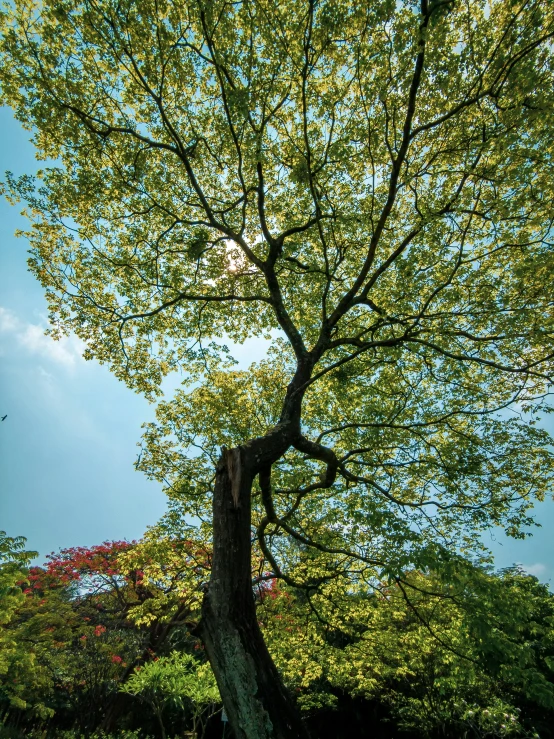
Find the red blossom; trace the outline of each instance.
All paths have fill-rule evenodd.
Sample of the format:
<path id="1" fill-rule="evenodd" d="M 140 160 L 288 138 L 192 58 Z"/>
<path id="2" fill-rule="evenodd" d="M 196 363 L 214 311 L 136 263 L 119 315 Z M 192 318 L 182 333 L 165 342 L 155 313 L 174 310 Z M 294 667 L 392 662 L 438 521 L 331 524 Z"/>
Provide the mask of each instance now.
<path id="1" fill-rule="evenodd" d="M 114 577 L 121 573 L 117 561 L 119 555 L 134 546 L 136 542 L 119 541 L 107 542 L 91 547 L 76 547 L 63 549 L 59 552 L 48 555 L 45 570 L 47 574 L 67 584 L 73 581 L 82 581 L 92 576 L 99 575 Z"/>

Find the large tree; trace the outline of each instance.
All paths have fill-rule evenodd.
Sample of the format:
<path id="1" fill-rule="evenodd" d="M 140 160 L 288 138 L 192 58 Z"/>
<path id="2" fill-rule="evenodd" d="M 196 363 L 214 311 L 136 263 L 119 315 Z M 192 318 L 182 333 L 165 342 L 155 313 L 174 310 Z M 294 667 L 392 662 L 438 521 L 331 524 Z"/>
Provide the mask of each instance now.
<path id="1" fill-rule="evenodd" d="M 45 166 L 38 180 L 8 178 L 8 188 L 29 203 L 31 267 L 48 292 L 54 336 L 73 330 L 87 343 L 86 356 L 104 362 L 131 387 L 154 397 L 165 374 L 181 367 L 190 386 L 178 405 L 162 408 L 162 427 L 150 430 L 152 472 L 166 478 L 187 512 L 206 520 L 213 531 L 213 557 L 200 631 L 237 739 L 297 738 L 305 732 L 261 637 L 252 594 L 252 546 L 262 559 L 259 577 L 276 576 L 305 591 L 306 608 L 331 579 L 366 583 L 368 590 L 386 579 L 402 582 L 408 568 L 435 568 L 452 553 L 476 551 L 480 530 L 496 524 L 519 536 L 533 502 L 548 490 L 554 468 L 547 435 L 529 423 L 544 404 L 552 374 L 554 314 L 551 294 L 553 193 L 554 5 L 543 0 L 371 0 L 336 2 L 329 0 L 140 0 L 15 0 L 2 12 L 1 96 L 30 131 Z M 267 360 L 245 372 L 232 372 L 223 341 L 240 342 L 255 335 L 273 345 Z"/>

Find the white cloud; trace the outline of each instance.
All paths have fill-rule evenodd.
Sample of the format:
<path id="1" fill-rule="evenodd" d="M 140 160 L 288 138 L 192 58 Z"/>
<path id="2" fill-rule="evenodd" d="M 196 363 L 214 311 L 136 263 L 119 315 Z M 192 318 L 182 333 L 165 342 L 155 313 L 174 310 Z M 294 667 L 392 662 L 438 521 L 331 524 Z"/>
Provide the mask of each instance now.
<path id="1" fill-rule="evenodd" d="M 539 562 L 529 565 L 521 564 L 522 569 L 526 571 L 529 574 L 539 578 L 547 573 L 548 567 L 544 564 Z"/>
<path id="2" fill-rule="evenodd" d="M 40 377 L 44 378 L 48 381 L 50 381 L 54 380 L 54 375 L 53 375 L 45 370 L 40 364 L 38 367 L 38 372 L 40 376 Z"/>
<path id="3" fill-rule="evenodd" d="M 0 306 L 0 332 L 4 333 L 7 332 L 13 332 L 17 330 L 19 321 L 12 312 Z"/>
<path id="4" fill-rule="evenodd" d="M 56 341 L 50 336 L 45 334 L 46 324 L 34 324 L 23 321 L 12 311 L 0 306 L 0 333 L 9 334 L 13 336 L 19 345 L 32 354 L 44 357 L 67 368 L 72 368 L 81 358 L 83 347 L 83 342 L 75 336 L 63 337 Z"/>

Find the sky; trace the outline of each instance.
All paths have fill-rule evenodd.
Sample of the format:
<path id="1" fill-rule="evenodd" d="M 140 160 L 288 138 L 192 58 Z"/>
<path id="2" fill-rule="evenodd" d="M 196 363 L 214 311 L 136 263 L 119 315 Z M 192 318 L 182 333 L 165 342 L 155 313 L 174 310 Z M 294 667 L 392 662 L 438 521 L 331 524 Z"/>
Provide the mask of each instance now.
<path id="1" fill-rule="evenodd" d="M 38 551 L 41 562 L 47 553 L 66 547 L 94 545 L 106 540 L 137 539 L 164 514 L 166 502 L 161 487 L 133 468 L 141 435 L 141 424 L 154 419 L 155 407 L 115 378 L 104 366 L 82 360 L 80 341 L 74 336 L 55 342 L 45 335 L 47 309 L 41 286 L 27 269 L 26 240 L 13 236 L 16 229 L 27 225 L 18 207 L 12 207 L 0 195 L 0 416 L 8 415 L 0 425 L 0 528 L 12 536 L 26 536 L 28 548 Z M 536 506 L 536 519 L 541 525 L 529 539 L 514 541 L 493 530 L 484 539 L 492 547 L 498 568 L 518 563 L 544 582 L 554 582 L 554 503 L 550 501 Z M 7 108 L 0 108 L 0 181 L 8 169 L 15 174 L 32 173 L 38 168 L 29 133 L 23 130 Z M 264 342 L 253 340 L 232 351 L 243 367 L 264 355 Z M 167 395 L 178 385 L 178 377 L 167 382 Z"/>

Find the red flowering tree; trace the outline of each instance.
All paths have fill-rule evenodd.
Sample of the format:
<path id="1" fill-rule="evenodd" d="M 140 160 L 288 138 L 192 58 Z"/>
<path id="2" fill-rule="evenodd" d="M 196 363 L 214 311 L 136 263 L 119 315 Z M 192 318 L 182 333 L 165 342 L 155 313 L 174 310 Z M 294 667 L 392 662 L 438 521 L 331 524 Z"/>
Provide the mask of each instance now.
<path id="1" fill-rule="evenodd" d="M 195 572 L 194 579 L 200 577 L 199 565 L 207 564 L 190 542 L 172 542 L 165 547 L 174 554 L 174 560 L 154 566 L 152 553 L 147 546 L 125 541 L 106 542 L 90 547 L 71 547 L 49 554 L 43 567 L 30 567 L 26 581 L 20 584 L 25 597 L 11 625 L 15 641 L 29 645 L 29 661 L 11 664 L 7 697 L 12 706 L 24 711 L 37 703 L 38 692 L 44 705 L 43 718 L 54 714 L 80 716 L 87 724 L 84 729 L 95 728 L 100 721 L 105 728 L 113 725 L 130 699 L 117 691 L 132 672 L 134 667 L 150 660 L 162 650 L 174 628 L 183 624 L 190 612 L 194 598 L 190 597 L 191 581 L 183 572 L 183 567 Z"/>
<path id="2" fill-rule="evenodd" d="M 107 541 L 101 544 L 90 547 L 75 547 L 62 549 L 57 553 L 52 553 L 47 556 L 44 568 L 34 568 L 41 572 L 40 579 L 44 582 L 48 582 L 50 577 L 53 585 L 60 583 L 64 585 L 78 584 L 79 593 L 87 594 L 112 593 L 121 581 L 121 573 L 118 558 L 121 553 L 129 550 L 137 542 L 117 541 Z M 127 573 L 125 580 L 130 580 Z M 138 577 L 138 573 L 133 573 Z"/>

